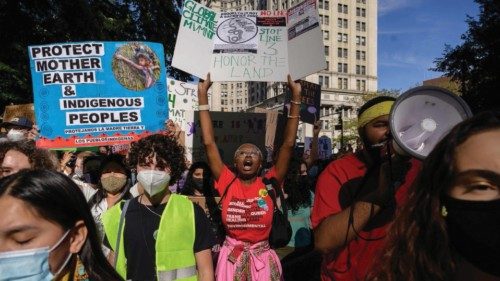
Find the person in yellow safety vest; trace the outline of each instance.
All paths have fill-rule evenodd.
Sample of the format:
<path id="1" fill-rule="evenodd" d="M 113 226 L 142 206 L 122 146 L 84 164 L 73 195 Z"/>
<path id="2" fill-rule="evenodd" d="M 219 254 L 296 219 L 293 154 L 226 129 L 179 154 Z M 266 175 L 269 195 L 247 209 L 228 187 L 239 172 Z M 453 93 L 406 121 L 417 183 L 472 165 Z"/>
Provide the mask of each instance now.
<path id="1" fill-rule="evenodd" d="M 202 208 L 192 202 L 185 196 L 173 194 L 169 191 L 168 186 L 177 181 L 186 167 L 183 147 L 179 145 L 175 139 L 161 134 L 155 134 L 142 139 L 132 144 L 128 158 L 128 165 L 137 169 L 137 179 L 141 195 L 128 201 L 122 201 L 105 212 L 102 219 L 106 236 L 103 244 L 111 250 L 108 259 L 122 277 L 128 280 L 180 280 L 187 281 L 191 280 L 214 281 L 214 274 L 211 253 L 211 248 L 215 243 L 214 234 L 210 227 L 210 223 Z"/>

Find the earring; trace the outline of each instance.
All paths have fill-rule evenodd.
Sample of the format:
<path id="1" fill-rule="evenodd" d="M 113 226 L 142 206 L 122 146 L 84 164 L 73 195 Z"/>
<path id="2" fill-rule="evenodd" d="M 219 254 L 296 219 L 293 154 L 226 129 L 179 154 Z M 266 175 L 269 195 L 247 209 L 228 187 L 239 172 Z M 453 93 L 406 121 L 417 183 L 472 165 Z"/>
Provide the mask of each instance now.
<path id="1" fill-rule="evenodd" d="M 448 213 L 446 207 L 443 205 L 441 208 L 441 214 L 443 217 L 447 217 Z"/>

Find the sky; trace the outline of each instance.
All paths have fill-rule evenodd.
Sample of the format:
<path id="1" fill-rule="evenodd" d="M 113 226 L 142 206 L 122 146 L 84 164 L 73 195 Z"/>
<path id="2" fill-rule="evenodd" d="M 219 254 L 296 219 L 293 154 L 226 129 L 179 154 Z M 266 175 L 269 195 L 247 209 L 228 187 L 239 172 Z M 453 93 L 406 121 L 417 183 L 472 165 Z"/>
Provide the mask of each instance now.
<path id="1" fill-rule="evenodd" d="M 436 65 L 432 61 L 442 56 L 446 44 L 453 46 L 460 45 L 463 41 L 459 38 L 467 31 L 468 26 L 465 21 L 467 15 L 477 18 L 479 7 L 473 0 L 367 0 L 371 1 L 378 1 L 378 89 L 392 89 L 404 91 L 421 84 L 423 80 L 439 77 L 442 73 L 428 70 Z"/>

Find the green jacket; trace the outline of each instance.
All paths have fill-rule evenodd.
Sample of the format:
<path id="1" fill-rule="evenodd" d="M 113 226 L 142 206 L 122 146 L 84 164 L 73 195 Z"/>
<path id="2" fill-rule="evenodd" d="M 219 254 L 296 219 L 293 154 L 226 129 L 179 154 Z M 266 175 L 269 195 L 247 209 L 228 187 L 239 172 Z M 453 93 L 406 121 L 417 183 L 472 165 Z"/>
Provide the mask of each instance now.
<path id="1" fill-rule="evenodd" d="M 197 280 L 196 263 L 193 248 L 195 237 L 195 230 L 194 207 L 192 202 L 185 196 L 172 194 L 162 214 L 155 245 L 156 255 L 156 260 L 157 278 L 161 281 L 180 280 L 184 281 L 193 280 Z M 117 256 L 114 266 L 118 273 L 125 279 L 127 278 L 126 267 L 126 258 L 124 252 L 123 230 L 125 227 L 125 220 L 123 217 L 123 224 L 120 231 L 120 221 L 122 214 L 122 201 L 105 212 L 102 217 L 105 232 L 111 247 Z M 119 247 L 116 247 L 118 236 L 120 234 Z"/>

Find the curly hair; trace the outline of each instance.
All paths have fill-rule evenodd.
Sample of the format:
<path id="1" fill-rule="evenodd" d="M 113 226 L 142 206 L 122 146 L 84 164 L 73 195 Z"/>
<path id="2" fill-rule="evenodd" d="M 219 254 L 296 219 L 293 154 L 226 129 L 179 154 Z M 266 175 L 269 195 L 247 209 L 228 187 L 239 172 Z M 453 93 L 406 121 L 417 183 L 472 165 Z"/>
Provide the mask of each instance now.
<path id="1" fill-rule="evenodd" d="M 57 170 L 57 158 L 53 155 L 46 149 L 37 148 L 34 141 L 30 140 L 25 140 L 21 141 L 11 141 L 2 143 L 2 146 L 0 154 L 0 165 L 3 159 L 8 151 L 12 150 L 17 151 L 27 156 L 29 160 L 30 165 L 32 169 L 36 169 Z"/>
<path id="2" fill-rule="evenodd" d="M 131 169 L 135 169 L 137 165 L 149 165 L 152 157 L 156 156 L 157 166 L 161 168 L 169 167 L 171 179 L 169 184 L 172 185 L 182 176 L 183 172 L 187 169 L 185 155 L 185 150 L 183 146 L 179 144 L 176 139 L 160 134 L 154 134 L 140 140 L 132 143 L 128 157 L 128 164 Z"/>
<path id="3" fill-rule="evenodd" d="M 295 157 L 290 161 L 289 168 L 284 181 L 284 190 L 288 195 L 286 202 L 289 207 L 294 214 L 301 207 L 309 207 L 312 205 L 310 181 L 303 181 L 304 177 L 300 175 L 300 170 L 301 164 L 307 164 L 302 160 Z"/>
<path id="4" fill-rule="evenodd" d="M 424 161 L 421 173 L 409 191 L 408 203 L 402 209 L 399 215 L 394 222 L 389 232 L 386 245 L 380 260 L 373 268 L 378 269 L 368 276 L 367 280 L 388 281 L 397 281 L 401 280 L 414 281 L 451 281 L 456 268 L 456 253 L 450 244 L 445 220 L 441 214 L 441 200 L 449 188 L 451 183 L 456 175 L 456 149 L 470 137 L 478 133 L 494 129 L 500 129 L 500 112 L 483 112 L 455 126 L 448 135 L 443 138 Z"/>

